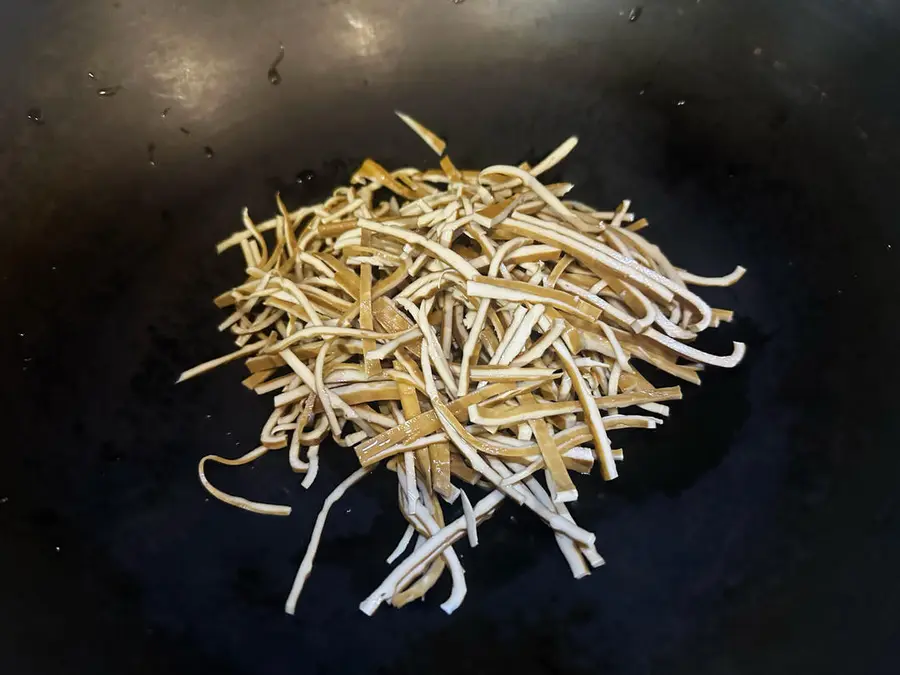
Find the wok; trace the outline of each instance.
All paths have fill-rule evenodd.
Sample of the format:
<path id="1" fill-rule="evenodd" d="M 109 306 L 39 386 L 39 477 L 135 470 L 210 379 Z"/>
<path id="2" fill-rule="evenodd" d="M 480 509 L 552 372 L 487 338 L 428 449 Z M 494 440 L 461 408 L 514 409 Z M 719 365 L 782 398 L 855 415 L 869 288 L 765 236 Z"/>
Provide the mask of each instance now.
<path id="1" fill-rule="evenodd" d="M 629 21 L 630 5 L 600 0 L 417 0 L 227 1 L 0 2 L 2 77 L 0 169 L 4 453 L 0 471 L 0 667 L 3 673 L 404 673 L 409 672 L 650 673 L 896 672 L 900 553 L 898 534 L 897 296 L 900 100 L 893 70 L 900 57 L 900 9 L 875 1 L 645 0 L 638 21 Z M 702 344 L 713 351 L 735 339 L 748 342 L 748 358 L 734 371 L 710 372 L 701 388 L 688 386 L 668 425 L 653 434 L 622 437 L 627 453 L 618 481 L 582 480 L 576 517 L 594 532 L 607 565 L 577 583 L 571 579 L 546 527 L 507 504 L 482 530 L 482 546 L 462 551 L 470 592 L 461 610 L 448 618 L 437 608 L 448 587 L 440 585 L 421 603 L 366 618 L 356 607 L 387 572 L 383 560 L 403 530 L 391 481 L 382 472 L 351 491 L 330 520 L 313 574 L 293 619 L 281 608 L 323 497 L 354 465 L 348 452 L 325 447 L 322 474 L 308 493 L 277 452 L 249 468 L 215 471 L 222 488 L 295 507 L 291 519 L 267 519 L 209 500 L 195 473 L 204 453 L 241 454 L 256 438 L 269 404 L 242 389 L 238 364 L 175 388 L 179 371 L 230 349 L 210 298 L 242 277 L 238 255 L 215 256 L 212 244 L 238 227 L 244 204 L 257 219 L 270 216 L 278 189 L 291 207 L 327 195 L 367 155 L 389 166 L 435 164 L 433 154 L 392 115 L 405 110 L 445 136 L 456 164 L 469 167 L 537 159 L 573 133 L 582 143 L 554 175 L 577 184 L 576 197 L 606 209 L 627 196 L 651 223 L 650 235 L 677 264 L 700 274 L 721 274 L 742 263 L 750 272 L 736 287 L 707 294 L 713 304 L 735 308 L 739 320 Z M 286 48 L 277 87 L 266 77 L 281 40 Z"/>

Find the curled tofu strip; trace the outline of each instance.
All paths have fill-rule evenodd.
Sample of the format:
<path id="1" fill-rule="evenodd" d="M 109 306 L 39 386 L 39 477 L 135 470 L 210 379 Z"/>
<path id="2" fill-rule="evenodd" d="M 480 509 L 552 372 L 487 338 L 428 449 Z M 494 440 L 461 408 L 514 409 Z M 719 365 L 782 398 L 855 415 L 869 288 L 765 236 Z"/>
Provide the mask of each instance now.
<path id="1" fill-rule="evenodd" d="M 536 177 L 549 170 L 558 164 L 568 156 L 574 149 L 578 142 L 578 137 L 572 136 L 566 140 L 537 165 L 528 171 L 532 176 Z"/>
<path id="2" fill-rule="evenodd" d="M 205 463 L 210 461 L 228 466 L 238 466 L 250 463 L 268 452 L 268 448 L 261 446 L 236 459 L 230 459 L 214 455 L 207 455 L 200 460 L 198 467 L 198 472 L 201 483 L 211 495 L 224 502 L 233 506 L 257 513 L 268 515 L 288 516 L 291 512 L 291 507 L 258 502 L 249 500 L 229 494 L 213 486 L 205 476 Z"/>
<path id="3" fill-rule="evenodd" d="M 360 227 L 382 235 L 400 240 L 412 245 L 419 246 L 435 257 L 454 269 L 467 280 L 473 278 L 478 275 L 478 271 L 463 258 L 452 250 L 426 238 L 416 233 L 407 231 L 402 228 L 363 219 L 359 220 Z"/>
<path id="4" fill-rule="evenodd" d="M 685 283 L 699 286 L 726 287 L 731 286 L 738 282 L 746 273 L 746 269 L 740 266 L 738 266 L 729 274 L 718 277 L 705 277 L 692 274 L 684 270 L 677 270 L 679 276 Z"/>
<path id="5" fill-rule="evenodd" d="M 553 194 L 531 174 L 517 167 L 502 165 L 493 165 L 482 170 L 481 176 L 495 175 L 499 174 L 517 178 L 551 209 L 555 213 L 560 216 L 566 221 L 580 230 L 584 227 L 585 223 L 581 218 L 569 209 Z"/>
<path id="6" fill-rule="evenodd" d="M 405 112 L 396 114 L 438 157 L 437 168 L 387 167 L 367 157 L 348 181 L 321 201 L 290 211 L 277 194 L 271 218 L 256 223 L 244 209 L 233 233 L 216 245 L 219 253 L 236 248 L 240 275 L 213 302 L 227 313 L 215 329 L 233 339 L 234 351 L 184 371 L 180 383 L 230 363 L 243 363 L 248 372 L 238 377 L 245 388 L 272 401 L 253 450 L 233 460 L 210 453 L 199 460 L 198 475 L 208 493 L 233 506 L 262 514 L 287 516 L 292 508 L 225 493 L 211 484 L 205 473 L 210 463 L 241 467 L 273 451 L 300 488 L 311 488 L 339 453 L 351 457 L 359 466 L 328 495 L 318 514 L 285 605 L 286 613 L 304 610 L 297 600 L 309 577 L 329 513 L 348 489 L 381 465 L 396 485 L 400 541 L 389 556 L 385 579 L 359 607 L 369 615 L 385 602 L 397 608 L 423 598 L 446 576 L 451 580 L 450 596 L 439 606 L 449 614 L 462 604 L 468 588 L 455 542 L 504 555 L 483 524 L 506 499 L 549 526 L 573 577 L 582 579 L 604 563 L 592 534 L 575 523 L 570 505 L 597 488 L 596 479 L 612 480 L 629 466 L 618 438 L 622 430 L 653 430 L 678 414 L 681 388 L 653 386 L 659 371 L 696 385 L 709 368 L 736 368 L 747 351 L 741 341 L 724 355 L 707 351 L 704 331 L 731 323 L 734 311 L 710 306 L 700 294 L 707 287 L 731 287 L 745 275 L 740 265 L 724 276 L 698 276 L 683 269 L 647 237 L 649 222 L 638 214 L 629 198 L 601 209 L 570 199 L 571 182 L 546 183 L 541 179 L 577 148 L 577 137 L 569 137 L 534 166 L 498 164 L 479 170 L 457 166 L 448 156 L 446 141 Z M 459 501 L 461 516 L 445 523 L 444 506 Z M 576 490 L 573 472 L 584 475 Z"/>

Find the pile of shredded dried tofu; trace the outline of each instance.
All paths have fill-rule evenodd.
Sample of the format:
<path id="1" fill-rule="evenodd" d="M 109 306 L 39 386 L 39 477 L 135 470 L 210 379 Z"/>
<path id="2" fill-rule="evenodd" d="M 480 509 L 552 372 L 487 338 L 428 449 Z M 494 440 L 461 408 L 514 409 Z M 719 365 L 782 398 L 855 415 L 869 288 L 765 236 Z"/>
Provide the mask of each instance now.
<path id="1" fill-rule="evenodd" d="M 246 263 L 247 281 L 216 298 L 216 306 L 233 310 L 218 328 L 233 333 L 238 350 L 184 372 L 179 382 L 236 359 L 244 359 L 250 374 L 243 383 L 258 394 L 274 394 L 274 410 L 261 431 L 260 446 L 236 460 L 210 455 L 200 460 L 200 478 L 209 493 L 230 504 L 263 514 L 289 515 L 289 507 L 251 501 L 219 491 L 205 478 L 205 463 L 245 465 L 271 450 L 287 448 L 290 465 L 307 488 L 316 478 L 322 444 L 329 438 L 355 452 L 361 467 L 341 483 L 325 501 L 285 607 L 291 614 L 311 569 L 328 511 L 347 489 L 381 464 L 396 475 L 400 512 L 409 525 L 387 563 L 402 559 L 360 607 L 370 615 L 385 601 L 398 607 L 423 596 L 446 570 L 452 578 L 452 594 L 441 607 L 450 614 L 467 593 L 463 569 L 452 545 L 463 536 L 477 546 L 478 528 L 505 499 L 529 509 L 554 530 L 556 541 L 575 578 L 602 564 L 593 534 L 577 525 L 565 505 L 579 497 L 569 472 L 590 473 L 596 461 L 603 479 L 615 479 L 622 451 L 613 447 L 609 435 L 624 428 L 654 429 L 670 412 L 665 402 L 681 398 L 680 387 L 655 388 L 639 371 L 646 364 L 694 384 L 705 365 L 731 368 L 740 362 L 746 347 L 735 342 L 732 354 L 720 357 L 690 346 L 699 333 L 733 317 L 731 311 L 709 307 L 689 286 L 730 286 L 744 274 L 742 267 L 721 278 L 699 277 L 676 267 L 640 233 L 648 221 L 635 219 L 627 200 L 610 212 L 565 199 L 572 184 L 543 184 L 538 178 L 570 153 L 578 141 L 571 137 L 536 166 L 493 165 L 480 171 L 459 170 L 445 153 L 445 142 L 407 115 L 397 113 L 440 157 L 440 170 L 388 169 L 365 159 L 348 186 L 337 188 L 326 201 L 290 212 L 277 197 L 279 216 L 257 224 L 243 211 L 243 229 L 217 245 L 219 252 L 239 247 Z M 460 499 L 463 514 L 447 523 L 444 509 Z"/>

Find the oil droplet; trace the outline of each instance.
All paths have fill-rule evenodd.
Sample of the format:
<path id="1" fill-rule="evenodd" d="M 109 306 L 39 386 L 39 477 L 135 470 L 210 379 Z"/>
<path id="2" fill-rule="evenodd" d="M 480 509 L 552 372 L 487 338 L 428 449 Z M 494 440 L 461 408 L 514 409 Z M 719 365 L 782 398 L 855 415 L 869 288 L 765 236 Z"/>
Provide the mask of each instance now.
<path id="1" fill-rule="evenodd" d="M 297 174 L 296 179 L 297 184 L 307 184 L 311 182 L 315 179 L 316 175 L 312 170 L 306 170 L 301 171 Z"/>
<path id="2" fill-rule="evenodd" d="M 642 6 L 633 7 L 629 13 L 628 18 L 629 22 L 635 22 L 641 17 L 643 10 Z"/>
<path id="3" fill-rule="evenodd" d="M 151 166 L 156 166 L 155 155 L 156 146 L 154 142 L 150 142 L 147 146 L 148 161 Z"/>
<path id="4" fill-rule="evenodd" d="M 182 132 L 182 133 L 186 135 L 190 135 L 190 130 L 183 126 L 178 129 Z"/>
<path id="5" fill-rule="evenodd" d="M 270 84 L 277 85 L 281 83 L 281 76 L 277 68 L 285 56 L 285 49 L 283 43 L 279 43 L 279 53 L 271 65 L 267 73 L 267 77 Z"/>
<path id="6" fill-rule="evenodd" d="M 166 107 L 161 111 L 160 115 L 163 119 L 167 116 L 171 109 L 171 107 Z"/>
<path id="7" fill-rule="evenodd" d="M 208 159 L 212 159 L 215 155 L 214 150 L 209 146 L 204 146 L 204 151 L 205 155 Z"/>
<path id="8" fill-rule="evenodd" d="M 41 109 L 37 107 L 33 107 L 27 110 L 27 118 L 33 122 L 38 125 L 43 124 L 43 114 Z"/>
<path id="9" fill-rule="evenodd" d="M 110 97 L 114 96 L 122 89 L 121 85 L 116 85 L 108 87 L 103 87 L 99 88 L 96 92 L 98 96 L 103 97 Z"/>

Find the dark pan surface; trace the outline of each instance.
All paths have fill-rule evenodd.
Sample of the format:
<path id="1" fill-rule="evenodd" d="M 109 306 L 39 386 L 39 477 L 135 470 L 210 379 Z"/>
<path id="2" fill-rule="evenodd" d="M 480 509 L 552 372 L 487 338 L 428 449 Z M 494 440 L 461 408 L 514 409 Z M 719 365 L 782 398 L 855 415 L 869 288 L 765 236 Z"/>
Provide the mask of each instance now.
<path id="1" fill-rule="evenodd" d="M 638 22 L 628 22 L 629 5 L 597 0 L 415 0 L 84 2 L 0 2 L 0 173 L 4 454 L 0 470 L 0 673 L 373 673 L 450 672 L 722 674 L 896 672 L 900 553 L 898 534 L 897 296 L 900 103 L 895 74 L 900 52 L 900 13 L 892 3 L 859 0 L 804 2 L 697 0 L 645 2 Z M 545 527 L 507 505 L 483 530 L 481 547 L 462 547 L 470 593 L 460 612 L 448 618 L 438 608 L 444 584 L 415 606 L 364 617 L 356 606 L 385 575 L 383 560 L 403 530 L 386 473 L 367 479 L 333 512 L 313 575 L 294 619 L 281 613 L 284 599 L 323 496 L 353 467 L 347 454 L 328 449 L 321 478 L 308 494 L 277 453 L 252 468 L 214 471 L 222 488 L 295 506 L 289 519 L 267 519 L 210 501 L 196 479 L 196 462 L 205 453 L 238 454 L 254 442 L 269 405 L 241 388 L 239 365 L 174 388 L 180 370 L 229 349 L 210 299 L 241 276 L 237 255 L 214 256 L 213 244 L 238 226 L 241 205 L 265 218 L 280 188 L 291 206 L 325 195 L 367 154 L 390 166 L 434 163 L 430 151 L 391 116 L 404 109 L 446 136 L 457 165 L 534 160 L 573 132 L 582 144 L 556 174 L 577 184 L 578 197 L 604 207 L 629 196 L 652 223 L 651 234 L 676 263 L 702 274 L 724 273 L 740 262 L 751 271 L 736 288 L 708 293 L 713 303 L 735 308 L 740 320 L 704 342 L 712 351 L 745 339 L 750 354 L 738 371 L 710 373 L 702 389 L 690 388 L 663 431 L 621 438 L 627 452 L 619 481 L 584 480 L 576 515 L 596 536 L 608 564 L 583 581 L 572 581 Z M 277 87 L 266 80 L 280 40 L 286 45 Z M 306 186 L 293 181 L 303 169 L 317 174 Z M 98 87 L 122 86 L 114 97 L 99 97 Z M 44 116 L 39 126 L 25 116 L 36 105 Z"/>

